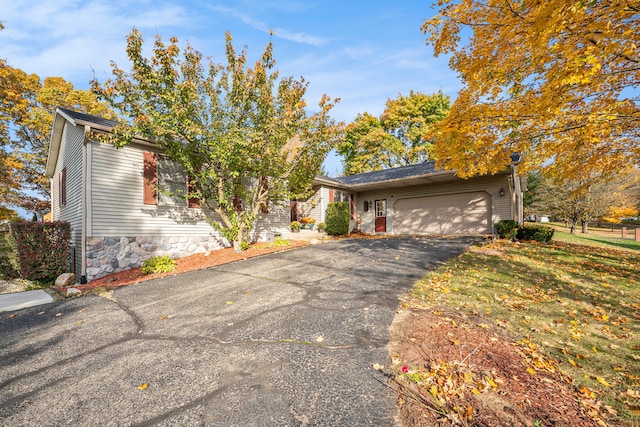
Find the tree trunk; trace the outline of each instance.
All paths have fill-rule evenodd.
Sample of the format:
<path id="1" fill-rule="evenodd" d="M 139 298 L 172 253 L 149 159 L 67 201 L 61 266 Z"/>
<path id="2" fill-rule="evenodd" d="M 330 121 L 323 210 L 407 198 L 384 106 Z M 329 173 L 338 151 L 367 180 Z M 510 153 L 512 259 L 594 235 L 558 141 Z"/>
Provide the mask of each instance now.
<path id="1" fill-rule="evenodd" d="M 570 223 L 570 234 L 576 234 L 576 224 L 577 223 L 574 222 Z"/>
<path id="2" fill-rule="evenodd" d="M 582 221 L 582 233 L 584 234 L 588 234 L 588 221 Z"/>

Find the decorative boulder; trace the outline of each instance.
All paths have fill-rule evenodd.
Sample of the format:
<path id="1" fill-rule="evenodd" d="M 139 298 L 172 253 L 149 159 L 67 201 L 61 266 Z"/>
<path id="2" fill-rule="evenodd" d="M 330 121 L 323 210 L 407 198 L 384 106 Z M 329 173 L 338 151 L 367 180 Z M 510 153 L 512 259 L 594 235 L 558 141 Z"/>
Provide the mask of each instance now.
<path id="1" fill-rule="evenodd" d="M 55 287 L 64 287 L 73 286 L 75 282 L 75 274 L 73 273 L 64 273 L 57 277 L 57 278 L 55 282 Z"/>
<path id="2" fill-rule="evenodd" d="M 66 296 L 69 297 L 79 295 L 83 294 L 82 293 L 80 290 L 74 287 L 71 287 L 66 289 Z"/>

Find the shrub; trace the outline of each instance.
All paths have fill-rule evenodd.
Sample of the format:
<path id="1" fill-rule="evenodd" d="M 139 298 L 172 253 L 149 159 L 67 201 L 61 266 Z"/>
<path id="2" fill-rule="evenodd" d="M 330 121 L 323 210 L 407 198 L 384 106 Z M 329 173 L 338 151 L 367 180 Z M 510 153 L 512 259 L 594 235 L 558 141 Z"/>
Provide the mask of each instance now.
<path id="1" fill-rule="evenodd" d="M 326 231 L 326 227 L 327 227 L 325 222 L 321 222 L 317 225 L 317 229 L 320 231 Z"/>
<path id="2" fill-rule="evenodd" d="M 38 222 L 22 221 L 11 224 L 11 231 L 16 247 L 18 261 L 21 277 L 44 284 L 52 284 L 60 274 L 69 271 L 70 263 L 70 224 L 66 222 Z"/>
<path id="3" fill-rule="evenodd" d="M 518 222 L 514 220 L 501 220 L 495 224 L 495 229 L 500 238 L 505 239 L 513 240 L 516 236 L 519 226 Z"/>
<path id="4" fill-rule="evenodd" d="M 141 268 L 141 272 L 144 274 L 161 273 L 169 272 L 173 271 L 176 267 L 176 261 L 172 259 L 167 255 L 159 256 L 152 257 L 144 261 Z"/>
<path id="5" fill-rule="evenodd" d="M 10 234 L 7 231 L 6 233 L 0 230 L 0 278 L 8 280 L 20 277 L 17 267 L 15 245 L 11 238 Z"/>
<path id="6" fill-rule="evenodd" d="M 326 213 L 326 230 L 329 235 L 343 235 L 349 232 L 350 207 L 348 202 L 333 202 L 328 205 Z"/>
<path id="7" fill-rule="evenodd" d="M 518 229 L 517 234 L 517 239 L 521 240 L 530 241 L 536 241 L 544 243 L 551 241 L 555 231 L 553 228 L 546 226 L 532 226 L 530 227 L 523 227 Z"/>
<path id="8" fill-rule="evenodd" d="M 290 229 L 293 231 L 299 231 L 301 228 L 301 223 L 297 221 L 292 221 L 290 225 Z"/>

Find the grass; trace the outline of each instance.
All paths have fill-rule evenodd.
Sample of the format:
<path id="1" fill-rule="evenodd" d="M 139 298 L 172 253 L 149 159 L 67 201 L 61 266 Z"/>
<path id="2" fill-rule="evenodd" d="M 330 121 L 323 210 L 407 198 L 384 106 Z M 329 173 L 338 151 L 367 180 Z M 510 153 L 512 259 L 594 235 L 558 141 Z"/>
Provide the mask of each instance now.
<path id="1" fill-rule="evenodd" d="M 640 390 L 640 246 L 620 247 L 620 243 L 605 237 L 569 237 L 561 231 L 557 240 L 549 244 L 494 242 L 480 249 L 469 251 L 426 276 L 413 290 L 412 296 L 433 306 L 445 305 L 469 314 L 483 316 L 487 323 L 506 329 L 520 346 L 534 348 L 543 355 L 542 364 L 531 364 L 532 376 L 548 362 L 570 379 L 581 402 L 602 401 L 601 412 L 616 413 L 622 422 L 631 423 L 634 419 L 630 407 L 639 403 L 626 390 Z"/>
<path id="2" fill-rule="evenodd" d="M 601 234 L 577 234 L 573 235 L 563 231 L 556 230 L 554 236 L 554 240 L 569 243 L 600 247 L 615 247 L 628 250 L 640 251 L 640 241 L 637 241 L 629 239 L 623 239 L 620 237 L 613 237 Z M 620 231 L 618 231 L 617 235 L 620 235 Z"/>

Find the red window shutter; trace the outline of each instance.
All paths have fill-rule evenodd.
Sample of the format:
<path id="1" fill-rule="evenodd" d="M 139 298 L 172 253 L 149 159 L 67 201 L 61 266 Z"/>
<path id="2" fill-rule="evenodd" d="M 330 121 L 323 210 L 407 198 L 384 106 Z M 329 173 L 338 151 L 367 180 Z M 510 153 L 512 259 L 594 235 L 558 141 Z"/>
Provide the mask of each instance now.
<path id="1" fill-rule="evenodd" d="M 329 191 L 329 203 L 333 203 L 334 201 L 334 191 L 335 190 L 331 189 Z"/>
<path id="2" fill-rule="evenodd" d="M 143 174 L 144 179 L 143 188 L 143 192 L 144 204 L 157 205 L 158 201 L 157 194 L 157 157 L 155 153 L 149 152 L 143 152 L 144 169 Z"/>
<path id="3" fill-rule="evenodd" d="M 238 212 L 242 211 L 242 200 L 239 196 L 235 195 L 233 195 L 232 200 L 233 207 L 236 212 Z"/>
<path id="4" fill-rule="evenodd" d="M 264 215 L 269 213 L 268 200 L 268 196 L 267 199 L 261 206 L 261 211 Z M 262 187 L 267 193 L 268 195 L 268 187 L 269 189 L 268 182 L 268 177 L 262 177 L 261 181 Z"/>
<path id="5" fill-rule="evenodd" d="M 66 168 L 65 166 L 59 174 L 58 173 L 58 178 L 59 202 L 59 206 L 62 206 L 61 207 L 66 205 L 66 180 L 67 182 L 66 175 Z"/>
<path id="6" fill-rule="evenodd" d="M 188 199 L 188 207 L 191 208 L 199 208 L 200 206 L 199 200 L 197 197 L 193 197 Z M 194 190 L 194 186 L 192 177 L 188 177 L 187 179 L 188 181 L 187 186 L 188 184 L 188 192 L 190 193 Z"/>
<path id="7" fill-rule="evenodd" d="M 67 169 L 68 168 L 64 167 L 62 173 L 62 201 L 63 205 L 66 205 L 67 199 Z"/>
<path id="8" fill-rule="evenodd" d="M 355 219 L 355 207 L 354 198 L 353 194 L 349 194 L 350 212 L 350 217 L 351 219 Z"/>

